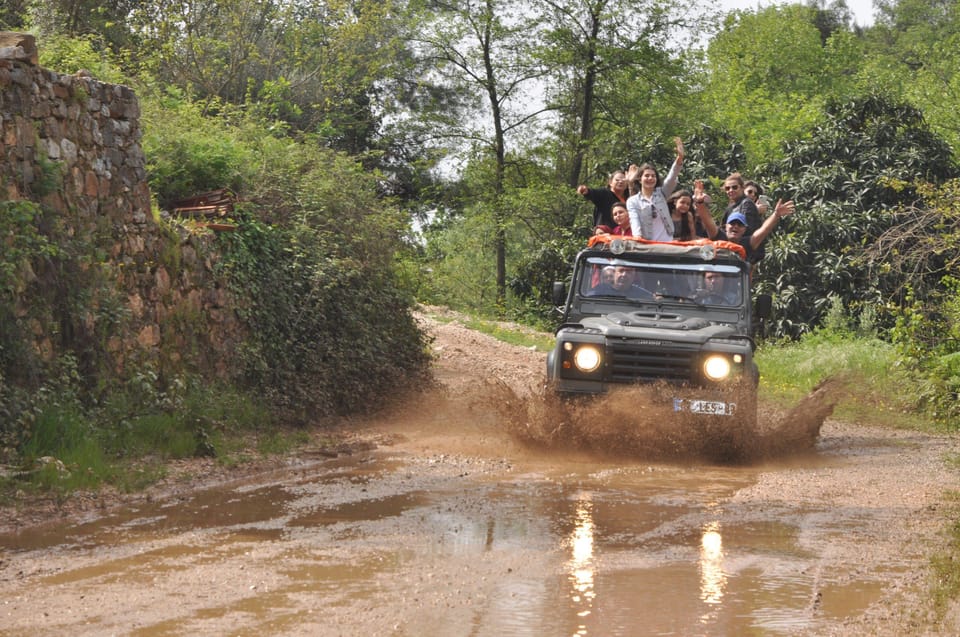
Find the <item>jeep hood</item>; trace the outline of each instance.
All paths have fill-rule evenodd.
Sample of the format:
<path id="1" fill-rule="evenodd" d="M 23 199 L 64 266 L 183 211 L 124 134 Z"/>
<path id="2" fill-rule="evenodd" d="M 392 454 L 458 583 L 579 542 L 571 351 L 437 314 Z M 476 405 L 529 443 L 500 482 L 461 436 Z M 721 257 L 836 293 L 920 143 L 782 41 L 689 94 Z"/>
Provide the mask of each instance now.
<path id="1" fill-rule="evenodd" d="M 736 336 L 738 333 L 735 325 L 713 322 L 702 316 L 688 316 L 662 311 L 641 311 L 615 312 L 602 316 L 586 317 L 581 320 L 582 327 L 595 329 L 609 337 L 677 340 L 692 342 L 703 342 L 709 339 Z"/>

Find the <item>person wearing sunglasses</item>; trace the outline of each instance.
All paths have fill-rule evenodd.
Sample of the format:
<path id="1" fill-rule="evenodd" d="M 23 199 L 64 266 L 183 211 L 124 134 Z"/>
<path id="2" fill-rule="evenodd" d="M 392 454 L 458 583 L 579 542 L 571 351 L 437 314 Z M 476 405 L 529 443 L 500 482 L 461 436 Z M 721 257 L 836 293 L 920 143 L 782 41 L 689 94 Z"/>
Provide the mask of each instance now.
<path id="1" fill-rule="evenodd" d="M 760 214 L 761 218 L 765 218 L 769 211 L 770 201 L 764 194 L 762 186 L 751 180 L 744 183 L 744 194 L 754 202 L 757 207 Z"/>
<path id="2" fill-rule="evenodd" d="M 723 189 L 728 199 L 728 205 L 725 210 L 720 225 L 725 225 L 731 213 L 738 212 L 746 218 L 747 231 L 752 232 L 760 228 L 763 220 L 755 203 L 745 192 L 745 182 L 740 173 L 732 173 L 724 180 Z"/>

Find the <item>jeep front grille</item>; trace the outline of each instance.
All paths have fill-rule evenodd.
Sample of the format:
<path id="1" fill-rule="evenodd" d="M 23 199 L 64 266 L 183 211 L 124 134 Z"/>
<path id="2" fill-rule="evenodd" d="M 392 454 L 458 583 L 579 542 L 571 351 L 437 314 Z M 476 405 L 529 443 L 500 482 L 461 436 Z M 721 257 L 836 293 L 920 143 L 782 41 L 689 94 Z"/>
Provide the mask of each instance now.
<path id="1" fill-rule="evenodd" d="M 664 380 L 670 382 L 690 382 L 695 369 L 694 360 L 699 350 L 697 346 L 674 342 L 655 344 L 640 344 L 628 339 L 608 339 L 606 344 L 609 364 L 609 378 L 611 382 L 629 382 L 647 380 Z"/>

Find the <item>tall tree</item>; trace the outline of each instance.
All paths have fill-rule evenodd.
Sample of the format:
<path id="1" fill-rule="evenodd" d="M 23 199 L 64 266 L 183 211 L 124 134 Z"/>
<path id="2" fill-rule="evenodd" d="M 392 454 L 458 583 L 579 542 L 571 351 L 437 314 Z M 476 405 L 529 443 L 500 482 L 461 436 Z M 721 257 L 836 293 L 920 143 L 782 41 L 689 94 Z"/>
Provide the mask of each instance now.
<path id="1" fill-rule="evenodd" d="M 147 44 L 141 54 L 156 77 L 181 89 L 185 93 L 216 108 L 219 103 L 238 104 L 289 127 L 294 132 L 318 133 L 329 147 L 360 155 L 376 150 L 381 120 L 389 110 L 397 65 L 404 57 L 396 35 L 398 17 L 390 2 L 304 0 L 293 3 L 274 0 L 154 0 L 142 3 L 137 13 L 138 30 Z"/>
<path id="2" fill-rule="evenodd" d="M 277 2 L 270 0 L 155 0 L 142 3 L 136 14 L 136 21 L 146 47 L 143 54 L 160 80 L 179 87 L 195 98 L 213 103 L 218 100 L 240 105 L 247 94 L 248 84 L 254 75 L 254 68 L 273 52 L 280 31 Z"/>
<path id="3" fill-rule="evenodd" d="M 28 0 L 8 0 L 0 9 L 0 30 L 16 31 L 25 27 L 27 19 L 26 10 L 28 4 Z"/>
<path id="4" fill-rule="evenodd" d="M 703 94 L 716 120 L 744 143 L 749 164 L 755 165 L 780 156 L 782 141 L 796 137 L 818 119 L 824 102 L 832 96 L 846 94 L 852 74 L 860 57 L 848 30 L 833 31 L 825 40 L 818 22 L 819 10 L 799 5 L 769 7 L 755 12 L 735 12 L 729 15 L 722 31 L 708 46 L 709 78 Z"/>
<path id="5" fill-rule="evenodd" d="M 393 2 L 308 0 L 295 3 L 283 3 L 277 44 L 256 78 L 262 90 L 253 96 L 262 98 L 271 93 L 295 105 L 295 111 L 286 118 L 297 131 L 319 132 L 332 147 L 361 156 L 377 149 L 382 119 L 396 111 L 395 104 L 410 97 L 399 88 L 411 71 L 406 65 L 409 58 L 400 38 L 403 16 L 398 13 Z"/>
<path id="6" fill-rule="evenodd" d="M 128 25 L 130 16 L 140 3 L 136 0 L 46 0 L 42 2 L 13 2 L 13 6 L 20 5 L 26 13 L 22 22 L 38 30 L 41 35 L 56 34 L 74 37 L 79 36 L 97 36 L 115 53 L 133 48 L 135 43 Z"/>
<path id="7" fill-rule="evenodd" d="M 878 2 L 877 24 L 864 35 L 870 52 L 859 72 L 861 84 L 883 85 L 887 91 L 894 90 L 922 110 L 932 129 L 943 135 L 960 155 L 960 126 L 955 115 L 960 99 L 960 5 L 953 0 L 901 0 Z"/>
<path id="8" fill-rule="evenodd" d="M 643 131 L 650 132 L 649 121 L 639 131 L 635 126 L 637 118 L 659 95 L 676 95 L 681 59 L 673 40 L 688 23 L 683 2 L 658 0 L 639 6 L 626 0 L 539 0 L 546 29 L 541 55 L 552 70 L 551 81 L 545 90 L 557 115 L 558 158 L 561 170 L 565 167 L 564 182 L 574 188 L 583 180 L 585 158 L 598 143 L 606 144 L 619 138 L 625 140 Z M 620 143 L 618 148 L 599 151 L 626 153 L 626 144 Z M 666 103 L 656 102 L 657 108 L 664 108 Z"/>
<path id="9" fill-rule="evenodd" d="M 476 200 L 493 210 L 493 231 L 496 268 L 497 307 L 503 309 L 506 296 L 506 245 L 504 195 L 508 154 L 511 144 L 519 148 L 526 131 L 546 109 L 535 104 L 542 89 L 543 68 L 531 54 L 531 43 L 536 41 L 539 27 L 525 11 L 527 5 L 509 0 L 469 0 L 465 2 L 435 2 L 426 7 L 428 18 L 410 35 L 414 45 L 435 68 L 428 80 L 445 86 L 461 98 L 453 110 L 433 111 L 436 139 L 447 144 L 462 157 L 472 157 L 482 161 L 489 157 L 493 172 L 488 191 L 476 193 Z"/>

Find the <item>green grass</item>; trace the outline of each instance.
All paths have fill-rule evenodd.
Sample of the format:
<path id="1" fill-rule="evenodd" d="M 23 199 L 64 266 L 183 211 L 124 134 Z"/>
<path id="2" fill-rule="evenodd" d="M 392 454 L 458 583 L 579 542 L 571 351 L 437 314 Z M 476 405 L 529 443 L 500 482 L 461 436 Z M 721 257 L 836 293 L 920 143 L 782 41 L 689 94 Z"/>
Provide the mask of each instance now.
<path id="1" fill-rule="evenodd" d="M 79 489 L 94 489 L 108 483 L 125 492 L 140 490 L 164 477 L 168 460 L 213 455 L 221 464 L 231 466 L 243 463 L 255 455 L 265 456 L 286 453 L 305 443 L 309 436 L 305 431 L 284 429 L 253 397 L 227 387 L 198 384 L 188 388 L 182 385 L 176 395 L 147 396 L 137 384 L 118 389 L 96 410 L 85 409 L 69 396 L 37 406 L 19 451 L 20 464 L 0 480 L 0 500 L 8 501 L 14 491 L 45 492 L 63 496 Z"/>
<path id="2" fill-rule="evenodd" d="M 503 323 L 479 319 L 471 319 L 465 322 L 466 327 L 492 336 L 498 340 L 512 345 L 535 349 L 544 353 L 548 352 L 553 348 L 555 340 L 553 335 L 533 331 L 527 328 L 515 327 Z"/>
<path id="3" fill-rule="evenodd" d="M 801 341 L 779 344 L 765 343 L 758 347 L 756 358 L 761 374 L 760 385 L 761 399 L 786 406 L 793 405 L 823 381 L 833 378 L 846 380 L 846 389 L 834 413 L 837 418 L 902 427 L 931 428 L 930 420 L 916 411 L 916 387 L 910 375 L 901 367 L 895 347 L 879 339 L 818 333 L 805 337 Z"/>
<path id="4" fill-rule="evenodd" d="M 302 430 L 290 431 L 275 430 L 268 433 L 257 440 L 256 450 L 263 456 L 276 455 L 285 454 L 302 447 L 308 444 L 311 438 L 307 432 Z"/>

